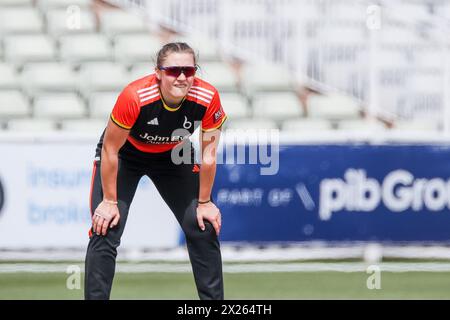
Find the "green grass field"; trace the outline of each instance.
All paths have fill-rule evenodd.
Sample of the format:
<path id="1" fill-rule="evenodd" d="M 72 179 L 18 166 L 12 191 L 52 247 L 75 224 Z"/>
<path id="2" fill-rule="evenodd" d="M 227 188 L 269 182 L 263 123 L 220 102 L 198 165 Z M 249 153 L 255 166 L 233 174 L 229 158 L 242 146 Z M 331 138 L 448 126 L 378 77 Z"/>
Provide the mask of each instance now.
<path id="1" fill-rule="evenodd" d="M 285 273 L 225 273 L 225 293 L 226 299 L 450 299 L 450 272 L 403 272 L 399 273 L 383 272 L 381 276 L 381 289 L 375 289 L 369 290 L 366 285 L 368 274 L 361 272 L 289 272 Z M 193 276 L 189 273 L 117 273 L 111 299 L 198 299 L 194 285 Z M 66 280 L 68 275 L 64 273 L 1 273 L 0 278 L 0 299 L 83 299 L 82 284 L 80 289 L 70 290 L 66 288 Z"/>

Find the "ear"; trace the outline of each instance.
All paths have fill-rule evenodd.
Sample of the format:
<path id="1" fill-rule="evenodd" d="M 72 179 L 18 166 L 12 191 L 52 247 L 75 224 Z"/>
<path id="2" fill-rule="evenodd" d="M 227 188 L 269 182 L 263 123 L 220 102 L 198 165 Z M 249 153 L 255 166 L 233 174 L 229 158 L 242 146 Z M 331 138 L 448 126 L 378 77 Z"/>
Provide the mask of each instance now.
<path id="1" fill-rule="evenodd" d="M 161 71 L 157 68 L 155 68 L 155 70 L 156 76 L 158 80 L 161 80 Z"/>

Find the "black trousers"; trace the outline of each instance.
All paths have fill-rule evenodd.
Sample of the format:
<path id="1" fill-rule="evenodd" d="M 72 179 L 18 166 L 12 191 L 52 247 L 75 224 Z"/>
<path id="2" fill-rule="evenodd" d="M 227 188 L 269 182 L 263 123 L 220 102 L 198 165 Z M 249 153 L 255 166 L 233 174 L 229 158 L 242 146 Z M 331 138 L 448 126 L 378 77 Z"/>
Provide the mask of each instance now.
<path id="1" fill-rule="evenodd" d="M 169 153 L 159 154 L 153 158 L 137 159 L 128 159 L 120 158 L 117 179 L 117 186 L 118 206 L 121 218 L 118 225 L 108 231 L 106 236 L 98 235 L 90 229 L 90 238 L 85 261 L 85 299 L 109 299 L 115 272 L 117 251 L 126 223 L 130 206 L 139 182 L 142 176 L 146 175 L 150 177 L 162 197 L 176 217 L 186 237 L 186 242 L 193 271 L 199 298 L 203 300 L 224 300 L 223 286 L 222 263 L 219 241 L 211 224 L 205 220 L 205 232 L 199 228 L 196 216 L 196 209 L 198 200 L 199 180 L 199 175 L 193 164 L 186 164 L 176 165 L 172 163 Z M 90 196 L 91 214 L 102 200 L 103 196 L 100 171 L 101 161 L 95 161 Z M 152 207 L 150 202 L 147 213 L 151 215 Z"/>

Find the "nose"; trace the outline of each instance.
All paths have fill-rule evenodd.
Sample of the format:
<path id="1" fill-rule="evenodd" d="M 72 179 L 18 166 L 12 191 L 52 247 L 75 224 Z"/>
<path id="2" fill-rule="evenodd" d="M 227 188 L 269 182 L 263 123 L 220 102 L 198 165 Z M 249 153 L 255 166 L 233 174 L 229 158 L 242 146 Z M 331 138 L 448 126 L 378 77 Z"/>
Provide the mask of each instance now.
<path id="1" fill-rule="evenodd" d="M 186 80 L 186 77 L 183 70 L 178 77 L 177 79 L 180 80 Z"/>

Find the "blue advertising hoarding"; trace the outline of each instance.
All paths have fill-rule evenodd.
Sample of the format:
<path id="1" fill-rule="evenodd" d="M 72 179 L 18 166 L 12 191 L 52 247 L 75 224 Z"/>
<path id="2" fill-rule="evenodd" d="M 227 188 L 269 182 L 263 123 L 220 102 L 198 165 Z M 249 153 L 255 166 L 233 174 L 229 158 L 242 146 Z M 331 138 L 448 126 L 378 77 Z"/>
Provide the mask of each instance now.
<path id="1" fill-rule="evenodd" d="M 449 242 L 450 236 L 450 147 L 445 145 L 348 145 L 284 145 L 279 148 L 278 171 L 275 175 L 261 175 L 261 168 L 268 165 L 254 164 L 223 164 L 218 166 L 213 193 L 214 200 L 222 212 L 223 223 L 220 237 L 222 241 L 243 242 L 292 242 L 318 240 L 331 241 L 416 241 Z"/>

